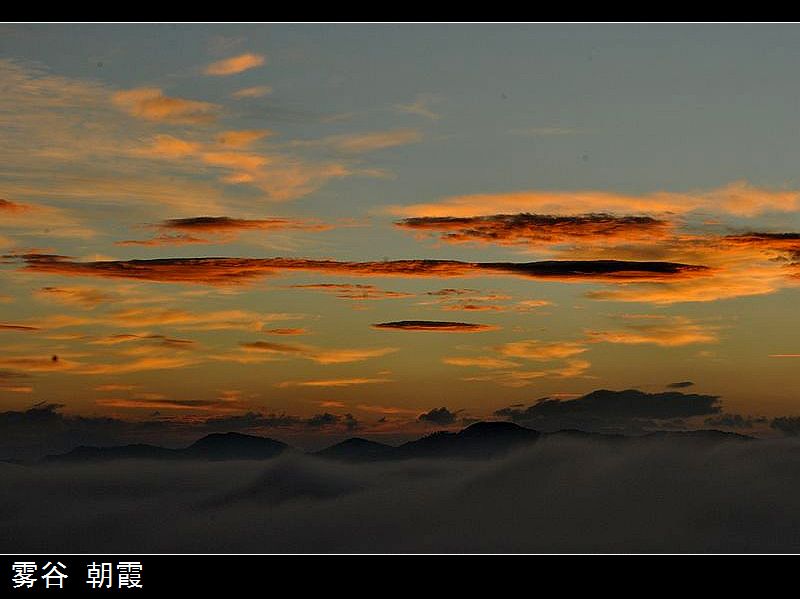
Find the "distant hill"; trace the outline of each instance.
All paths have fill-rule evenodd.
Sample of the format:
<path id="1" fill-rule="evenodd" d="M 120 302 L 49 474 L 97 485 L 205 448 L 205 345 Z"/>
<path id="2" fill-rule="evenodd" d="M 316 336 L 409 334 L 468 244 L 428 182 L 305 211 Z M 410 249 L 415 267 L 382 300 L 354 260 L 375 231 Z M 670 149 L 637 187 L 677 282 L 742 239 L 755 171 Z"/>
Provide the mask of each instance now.
<path id="1" fill-rule="evenodd" d="M 397 448 L 390 445 L 367 440 L 362 438 L 354 437 L 314 453 L 318 457 L 348 461 L 370 461 L 384 459 L 388 458 Z"/>
<path id="2" fill-rule="evenodd" d="M 268 438 L 232 432 L 207 435 L 182 451 L 183 457 L 210 460 L 255 459 L 266 459 L 274 457 L 289 448 L 288 444 Z"/>
<path id="3" fill-rule="evenodd" d="M 539 439 L 541 433 L 510 422 L 478 422 L 458 432 L 438 432 L 404 444 L 397 448 L 394 457 L 406 459 L 413 458 L 448 457 L 453 458 L 484 459 L 500 456 L 520 447 L 534 443 Z"/>
<path id="4" fill-rule="evenodd" d="M 737 433 L 712 429 L 704 429 L 700 430 L 664 431 L 651 432 L 641 438 L 655 439 L 681 439 L 703 441 L 748 441 L 755 440 L 755 437 L 750 436 Z"/>
<path id="5" fill-rule="evenodd" d="M 247 460 L 268 459 L 276 456 L 290 447 L 284 443 L 268 438 L 231 432 L 210 434 L 183 449 L 170 449 L 152 445 L 140 444 L 111 447 L 98 447 L 80 446 L 65 454 L 46 456 L 45 462 L 73 462 L 104 461 L 124 459 L 173 460 L 180 459 L 192 459 L 209 461 L 228 460 Z"/>
<path id="6" fill-rule="evenodd" d="M 506 421 L 477 422 L 458 432 L 438 431 L 397 447 L 357 437 L 351 438 L 311 454 L 324 459 L 352 462 L 362 462 L 426 458 L 487 459 L 498 457 L 541 440 L 555 438 L 599 441 L 606 443 L 652 442 L 676 440 L 704 443 L 734 442 L 756 440 L 749 436 L 717 430 L 671 431 L 658 431 L 639 436 L 594 433 L 577 430 L 565 430 L 549 433 L 543 433 Z M 65 454 L 47 456 L 44 461 L 73 463 L 130 459 L 165 460 L 183 460 L 190 459 L 208 461 L 235 460 L 264 460 L 272 458 L 292 448 L 283 442 L 264 437 L 228 432 L 207 435 L 186 448 L 170 449 L 152 445 L 138 444 L 110 447 L 98 447 L 80 446 Z"/>
<path id="7" fill-rule="evenodd" d="M 445 458 L 484 459 L 499 456 L 519 447 L 533 443 L 539 438 L 540 433 L 509 422 L 478 422 L 458 432 L 439 431 L 396 447 L 374 442 L 359 438 L 352 438 L 313 454 L 324 458 L 348 461 L 362 461 L 393 460 L 423 458 Z"/>

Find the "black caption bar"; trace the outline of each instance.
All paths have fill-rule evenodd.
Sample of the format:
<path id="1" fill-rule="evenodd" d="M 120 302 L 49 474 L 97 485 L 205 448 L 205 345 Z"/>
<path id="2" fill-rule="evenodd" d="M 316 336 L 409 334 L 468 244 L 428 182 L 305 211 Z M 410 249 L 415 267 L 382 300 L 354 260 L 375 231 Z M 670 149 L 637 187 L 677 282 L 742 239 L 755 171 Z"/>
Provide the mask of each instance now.
<path id="1" fill-rule="evenodd" d="M 523 573 L 545 579 L 562 566 L 581 572 L 580 578 L 568 577 L 571 590 L 592 590 L 583 585 L 618 584 L 619 569 L 633 568 L 641 576 L 663 577 L 665 566 L 672 569 L 679 561 L 682 573 L 701 573 L 723 558 L 727 567 L 747 560 L 746 568 L 763 573 L 785 571 L 789 560 L 795 562 L 798 556 L 761 556 L 545 555 L 192 555 L 98 555 L 39 554 L 0 557 L 0 597 L 51 596 L 101 597 L 114 594 L 132 597 L 159 596 L 174 592 L 180 595 L 258 591 L 262 595 L 293 589 L 304 594 L 315 592 L 330 594 L 334 589 L 345 592 L 381 581 L 372 593 L 387 591 L 414 593 L 428 592 L 435 588 L 470 589 L 479 583 L 492 584 L 511 582 Z M 568 581 L 557 577 L 562 584 Z"/>

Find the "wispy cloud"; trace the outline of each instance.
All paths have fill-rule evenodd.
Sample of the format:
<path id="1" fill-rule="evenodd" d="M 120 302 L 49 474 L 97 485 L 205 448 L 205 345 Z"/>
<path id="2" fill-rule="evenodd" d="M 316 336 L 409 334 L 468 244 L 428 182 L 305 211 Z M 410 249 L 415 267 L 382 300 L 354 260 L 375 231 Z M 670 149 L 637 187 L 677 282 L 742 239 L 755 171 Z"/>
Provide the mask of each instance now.
<path id="1" fill-rule="evenodd" d="M 246 53 L 211 63 L 205 68 L 205 74 L 215 76 L 227 76 L 236 74 L 264 65 L 266 61 L 266 57 L 260 54 L 250 53 Z"/>
<path id="2" fill-rule="evenodd" d="M 616 216 L 609 214 L 588 214 L 573 216 L 560 216 L 540 214 L 520 213 L 469 217 L 415 217 L 404 219 L 395 223 L 399 227 L 421 231 L 439 233 L 442 240 L 450 243 L 473 242 L 504 245 L 549 245 L 570 242 L 583 242 L 593 244 L 614 241 L 648 240 L 665 236 L 673 226 L 668 221 L 642 216 Z"/>
<path id="3" fill-rule="evenodd" d="M 116 296 L 113 294 L 103 290 L 91 287 L 81 286 L 51 286 L 41 288 L 35 292 L 36 297 L 48 301 L 53 301 L 72 306 L 76 306 L 88 309 L 92 309 L 101 304 L 112 301 Z"/>
<path id="4" fill-rule="evenodd" d="M 490 212 L 498 214 L 509 214 L 529 211 L 541 214 L 605 213 L 650 215 L 675 214 L 685 214 L 692 211 L 701 210 L 711 214 L 720 213 L 749 217 L 771 211 L 780 212 L 793 212 L 800 209 L 800 191 L 788 189 L 771 189 L 756 187 L 744 181 L 738 181 L 715 189 L 690 192 L 675 192 L 661 191 L 640 195 L 629 195 L 593 190 L 557 191 L 522 191 L 506 193 L 465 195 L 446 198 L 438 202 L 390 207 L 390 213 L 406 217 L 472 217 Z"/>
<path id="5" fill-rule="evenodd" d="M 316 272 L 346 274 L 352 276 L 447 277 L 470 277 L 492 275 L 506 275 L 545 280 L 643 282 L 682 279 L 709 275 L 708 267 L 680 263 L 602 260 L 598 261 L 545 261 L 521 263 L 501 262 L 484 263 L 447 260 L 402 260 L 375 262 L 350 262 L 289 258 L 167 258 L 149 260 L 77 262 L 62 256 L 42 254 L 25 254 L 19 257 L 25 262 L 25 269 L 29 271 L 64 275 L 130 279 L 182 283 L 202 283 L 212 285 L 240 285 L 261 277 L 292 272 Z"/>
<path id="6" fill-rule="evenodd" d="M 284 381 L 275 385 L 281 388 L 294 387 L 317 387 L 328 388 L 345 387 L 374 384 L 378 384 L 392 382 L 392 379 L 375 377 L 371 378 L 359 377 L 354 378 L 321 379 L 307 380 Z"/>
<path id="7" fill-rule="evenodd" d="M 488 331 L 498 328 L 492 325 L 447 321 L 404 320 L 391 322 L 377 323 L 372 325 L 373 328 L 380 329 L 407 331 L 419 331 L 453 333 L 474 333 Z"/>
<path id="8" fill-rule="evenodd" d="M 233 242 L 243 232 L 260 230 L 265 231 L 324 231 L 332 229 L 333 225 L 309 220 L 282 218 L 249 219 L 224 216 L 202 216 L 170 219 L 148 226 L 166 232 L 146 239 L 117 241 L 115 245 L 126 246 L 153 246 L 199 244 L 219 244 Z M 200 237 L 192 233 L 198 233 L 204 236 Z"/>
<path id="9" fill-rule="evenodd" d="M 338 298 L 357 301 L 391 299 L 399 299 L 413 297 L 415 294 L 395 291 L 385 290 L 373 285 L 320 283 L 318 284 L 311 284 L 293 285 L 292 289 L 305 289 L 317 291 L 333 295 Z"/>
<path id="10" fill-rule="evenodd" d="M 122 110 L 135 117 L 153 121 L 161 121 L 184 124 L 191 124 L 206 123 L 216 120 L 220 107 L 213 103 L 166 96 L 160 88 L 150 87 L 142 87 L 115 93 L 112 97 L 113 103 Z"/>
<path id="11" fill-rule="evenodd" d="M 433 110 L 433 106 L 442 100 L 439 96 L 432 94 L 418 94 L 412 102 L 408 103 L 399 103 L 394 105 L 394 109 L 398 112 L 421 117 L 433 120 L 437 120 L 442 116 Z"/>
<path id="12" fill-rule="evenodd" d="M 399 350 L 393 347 L 369 348 L 351 348 L 337 349 L 323 348 L 307 345 L 298 345 L 260 341 L 240 343 L 242 348 L 248 351 L 262 352 L 290 357 L 298 357 L 311 360 L 320 364 L 339 364 L 362 361 L 373 358 L 381 357 Z"/>
<path id="13" fill-rule="evenodd" d="M 717 327 L 700 323 L 688 318 L 680 316 L 640 315 L 626 315 L 621 318 L 625 321 L 625 328 L 618 330 L 591 330 L 586 333 L 588 342 L 602 342 L 622 344 L 651 344 L 666 347 L 675 347 L 693 344 L 714 343 L 718 341 Z"/>
<path id="14" fill-rule="evenodd" d="M 395 129 L 395 130 L 358 133 L 336 135 L 315 140 L 300 141 L 294 142 L 294 146 L 309 147 L 317 146 L 330 148 L 348 154 L 360 154 L 420 142 L 423 138 L 422 132 L 416 129 Z"/>
<path id="15" fill-rule="evenodd" d="M 250 98 L 258 98 L 266 96 L 272 93 L 273 90 L 271 86 L 263 85 L 259 86 L 253 86 L 240 89 L 232 93 L 232 97 L 239 99 Z"/>

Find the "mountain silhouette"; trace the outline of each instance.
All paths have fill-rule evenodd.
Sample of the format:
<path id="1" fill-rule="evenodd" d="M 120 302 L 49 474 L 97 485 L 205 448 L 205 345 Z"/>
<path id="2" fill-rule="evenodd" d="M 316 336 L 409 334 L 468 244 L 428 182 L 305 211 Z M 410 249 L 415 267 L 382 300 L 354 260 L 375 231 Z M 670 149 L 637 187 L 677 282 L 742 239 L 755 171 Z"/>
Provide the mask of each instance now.
<path id="1" fill-rule="evenodd" d="M 446 457 L 454 458 L 483 459 L 500 456 L 514 449 L 537 442 L 542 433 L 510 422 L 497 422 L 478 422 L 458 432 L 439 431 L 397 447 L 392 457 L 404 459 L 415 458 Z"/>
<path id="2" fill-rule="evenodd" d="M 388 458 L 397 448 L 389 445 L 372 441 L 357 437 L 353 437 L 334 445 L 314 453 L 318 457 L 348 461 L 370 461 L 384 459 Z"/>
<path id="3" fill-rule="evenodd" d="M 733 432 L 724 431 L 713 429 L 703 429 L 699 430 L 661 431 L 649 433 L 642 438 L 657 439 L 682 439 L 702 441 L 748 441 L 755 440 L 755 437 Z"/>
<path id="4" fill-rule="evenodd" d="M 202 438 L 182 451 L 185 457 L 210 460 L 255 459 L 265 459 L 274 457 L 290 447 L 286 444 L 269 438 L 249 435 L 234 432 L 210 434 Z"/>
<path id="5" fill-rule="evenodd" d="M 284 443 L 268 438 L 232 432 L 211 434 L 203 437 L 188 447 L 181 449 L 170 449 L 152 445 L 138 444 L 110 447 L 100 447 L 80 446 L 64 454 L 47 456 L 45 460 L 49 462 L 70 462 L 103 461 L 123 459 L 139 459 L 158 460 L 191 459 L 211 461 L 268 459 L 276 456 L 290 447 Z"/>
<path id="6" fill-rule="evenodd" d="M 477 459 L 488 459 L 501 456 L 544 439 L 559 438 L 596 441 L 606 443 L 657 442 L 668 440 L 710 443 L 750 441 L 756 438 L 736 433 L 715 430 L 659 431 L 637 436 L 588 432 L 570 429 L 549 433 L 543 433 L 506 421 L 489 421 L 476 423 L 458 432 L 438 431 L 398 446 L 389 445 L 356 437 L 351 438 L 311 454 L 320 458 L 351 462 L 361 462 L 426 458 Z M 146 444 L 135 444 L 112 447 L 79 446 L 65 454 L 46 456 L 45 462 L 82 462 L 130 459 L 165 460 L 189 459 L 209 461 L 234 460 L 266 460 L 293 449 L 285 443 L 269 438 L 233 432 L 209 434 L 183 449 L 172 449 Z"/>

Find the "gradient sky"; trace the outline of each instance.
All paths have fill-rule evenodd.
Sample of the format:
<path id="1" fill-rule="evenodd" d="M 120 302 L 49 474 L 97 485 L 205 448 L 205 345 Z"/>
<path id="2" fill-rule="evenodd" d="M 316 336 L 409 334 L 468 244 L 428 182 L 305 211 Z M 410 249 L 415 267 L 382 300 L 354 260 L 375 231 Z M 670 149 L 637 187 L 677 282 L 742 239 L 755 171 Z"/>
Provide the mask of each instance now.
<path id="1" fill-rule="evenodd" d="M 16 411 L 44 401 L 71 415 L 193 422 L 252 414 L 288 416 L 290 422 L 264 434 L 303 437 L 358 431 L 389 438 L 490 417 L 496 410 L 549 397 L 567 401 L 599 388 L 660 392 L 681 381 L 680 391 L 720 396 L 724 413 L 756 416 L 800 415 L 795 388 L 800 357 L 795 316 L 800 254 L 800 121 L 798 117 L 800 38 L 792 25 L 5 25 L 0 30 L 0 267 L 0 411 Z M 449 415 L 420 420 L 419 415 L 444 405 Z"/>

